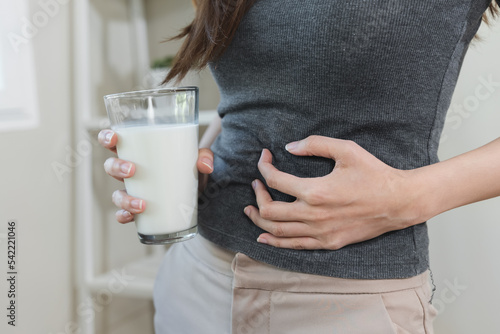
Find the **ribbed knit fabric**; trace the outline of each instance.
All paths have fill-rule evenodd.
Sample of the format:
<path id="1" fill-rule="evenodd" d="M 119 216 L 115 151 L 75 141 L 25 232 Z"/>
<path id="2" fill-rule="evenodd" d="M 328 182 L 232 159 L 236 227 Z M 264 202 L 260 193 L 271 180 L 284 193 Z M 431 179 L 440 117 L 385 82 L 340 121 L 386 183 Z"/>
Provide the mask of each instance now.
<path id="1" fill-rule="evenodd" d="M 215 167 L 204 195 L 200 199 L 199 228 L 202 235 L 218 245 L 272 265 L 294 271 L 343 278 L 368 279 L 388 279 L 412 277 L 429 268 L 427 227 L 425 223 L 399 231 L 391 232 L 374 239 L 345 247 L 337 251 L 322 250 L 314 251 L 281 249 L 257 243 L 256 239 L 263 231 L 252 223 L 243 213 L 244 206 L 257 203 L 250 183 L 257 178 L 263 179 L 256 166 L 263 148 L 269 149 L 274 156 L 273 164 L 280 170 L 301 177 L 314 177 L 326 175 L 332 171 L 335 162 L 324 158 L 294 156 L 285 150 L 285 144 L 314 134 L 354 141 L 389 165 L 401 169 L 412 169 L 438 162 L 437 149 L 446 114 L 465 53 L 481 22 L 481 16 L 488 6 L 488 0 L 444 0 L 422 1 L 382 0 L 339 1 L 311 0 L 258 0 L 241 22 L 234 39 L 221 59 L 210 66 L 221 91 L 221 101 L 218 110 L 222 120 L 222 130 L 212 147 L 215 157 Z M 294 197 L 270 189 L 273 200 L 293 202 Z"/>

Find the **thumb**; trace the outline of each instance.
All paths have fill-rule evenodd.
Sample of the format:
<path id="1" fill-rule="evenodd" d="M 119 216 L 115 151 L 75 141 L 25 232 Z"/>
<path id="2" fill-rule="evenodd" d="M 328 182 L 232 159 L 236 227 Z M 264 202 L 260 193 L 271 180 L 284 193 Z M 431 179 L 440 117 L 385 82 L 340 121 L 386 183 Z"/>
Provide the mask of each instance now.
<path id="1" fill-rule="evenodd" d="M 206 148 L 203 148 L 199 149 L 199 154 L 197 162 L 197 167 L 199 172 L 203 174 L 210 174 L 212 173 L 214 169 L 213 164 L 213 153 L 210 149 Z"/>
<path id="2" fill-rule="evenodd" d="M 328 137 L 313 135 L 302 140 L 290 143 L 285 146 L 286 150 L 292 154 L 300 156 L 318 156 L 332 159 L 338 162 L 338 161 L 346 158 L 353 151 L 355 143 L 351 141 L 332 138 Z"/>

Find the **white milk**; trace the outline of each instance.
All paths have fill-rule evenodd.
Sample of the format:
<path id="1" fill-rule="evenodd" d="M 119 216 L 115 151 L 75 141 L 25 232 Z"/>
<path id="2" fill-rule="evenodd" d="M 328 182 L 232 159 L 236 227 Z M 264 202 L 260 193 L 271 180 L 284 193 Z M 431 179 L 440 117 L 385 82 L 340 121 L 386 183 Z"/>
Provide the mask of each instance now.
<path id="1" fill-rule="evenodd" d="M 146 207 L 144 212 L 134 216 L 138 232 L 145 235 L 153 235 L 173 233 L 189 229 L 197 225 L 197 203 L 198 173 L 196 165 L 198 154 L 198 126 L 191 124 L 183 125 L 160 125 L 118 128 L 114 130 L 118 135 L 117 149 L 119 158 L 135 163 L 136 169 L 135 175 L 131 178 L 125 179 L 125 186 L 129 195 L 145 200 Z"/>

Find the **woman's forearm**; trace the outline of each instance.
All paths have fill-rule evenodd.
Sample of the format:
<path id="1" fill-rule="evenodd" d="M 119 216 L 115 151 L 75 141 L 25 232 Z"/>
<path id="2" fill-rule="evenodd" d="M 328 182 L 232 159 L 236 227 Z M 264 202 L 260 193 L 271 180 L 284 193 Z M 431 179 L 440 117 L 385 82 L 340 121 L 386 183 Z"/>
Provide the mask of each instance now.
<path id="1" fill-rule="evenodd" d="M 215 140 L 215 139 L 221 131 L 221 119 L 218 114 L 212 121 L 206 130 L 200 141 L 199 148 L 210 148 L 210 147 Z"/>
<path id="2" fill-rule="evenodd" d="M 429 219 L 443 212 L 468 204 L 495 197 L 500 196 L 500 138 L 499 138 L 479 148 L 444 161 L 428 166 L 413 170 L 412 185 L 413 195 L 420 199 L 415 203 L 421 203 L 420 210 L 424 220 Z"/>

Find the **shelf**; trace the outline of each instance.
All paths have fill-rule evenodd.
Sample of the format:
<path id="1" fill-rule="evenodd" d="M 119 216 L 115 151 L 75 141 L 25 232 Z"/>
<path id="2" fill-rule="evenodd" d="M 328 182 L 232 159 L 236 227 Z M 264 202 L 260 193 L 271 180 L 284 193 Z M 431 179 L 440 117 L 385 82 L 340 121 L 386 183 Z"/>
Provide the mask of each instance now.
<path id="1" fill-rule="evenodd" d="M 159 252 L 128 264 L 121 268 L 116 268 L 93 278 L 87 285 L 91 292 L 98 293 L 103 290 L 107 292 L 115 293 L 120 296 L 152 300 L 153 288 L 157 272 L 163 258 L 164 252 Z"/>

